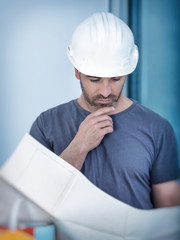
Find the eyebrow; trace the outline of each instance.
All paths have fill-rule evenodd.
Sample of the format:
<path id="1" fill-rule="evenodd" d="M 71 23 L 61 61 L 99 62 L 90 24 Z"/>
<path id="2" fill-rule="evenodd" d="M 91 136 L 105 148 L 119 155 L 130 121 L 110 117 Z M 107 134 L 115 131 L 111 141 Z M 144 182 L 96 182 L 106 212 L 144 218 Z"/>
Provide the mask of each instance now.
<path id="1" fill-rule="evenodd" d="M 92 76 L 88 75 L 86 75 L 86 77 L 91 78 L 93 78 L 100 79 L 101 77 Z"/>

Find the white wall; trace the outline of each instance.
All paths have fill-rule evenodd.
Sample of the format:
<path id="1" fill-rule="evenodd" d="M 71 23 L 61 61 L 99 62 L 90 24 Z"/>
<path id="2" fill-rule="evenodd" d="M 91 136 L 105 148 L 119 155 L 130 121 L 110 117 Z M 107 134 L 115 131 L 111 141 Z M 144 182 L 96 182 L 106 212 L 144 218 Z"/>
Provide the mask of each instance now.
<path id="1" fill-rule="evenodd" d="M 75 27 L 83 20 L 95 12 L 102 11 L 108 11 L 108 0 L 93 0 L 89 1 L 81 0 L 30 0 L 8 0 L 6 1 L 0 1 L 0 93 L 0 165 L 10 156 L 25 133 L 29 131 L 32 123 L 41 112 L 49 108 L 78 97 L 80 93 L 79 81 L 74 78 L 74 70 L 66 55 L 66 48 Z"/>

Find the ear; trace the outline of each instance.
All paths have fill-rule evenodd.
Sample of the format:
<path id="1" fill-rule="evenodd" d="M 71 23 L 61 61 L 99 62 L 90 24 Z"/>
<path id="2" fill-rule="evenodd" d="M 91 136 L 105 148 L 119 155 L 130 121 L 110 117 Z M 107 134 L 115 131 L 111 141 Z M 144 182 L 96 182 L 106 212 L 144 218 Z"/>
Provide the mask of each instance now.
<path id="1" fill-rule="evenodd" d="M 75 68 L 75 75 L 77 79 L 80 79 L 79 75 L 79 71 Z"/>

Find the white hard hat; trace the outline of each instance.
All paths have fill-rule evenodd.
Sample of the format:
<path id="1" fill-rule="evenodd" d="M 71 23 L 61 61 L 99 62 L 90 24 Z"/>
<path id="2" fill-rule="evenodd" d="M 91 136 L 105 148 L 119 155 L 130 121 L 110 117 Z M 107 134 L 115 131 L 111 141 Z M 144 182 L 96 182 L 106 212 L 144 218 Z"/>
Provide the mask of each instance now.
<path id="1" fill-rule="evenodd" d="M 101 77 L 108 77 L 123 76 L 129 74 L 134 71 L 137 65 L 138 59 L 138 51 L 137 47 L 134 43 L 134 38 L 132 33 L 129 27 L 121 20 L 117 17 L 110 13 L 96 13 L 81 23 L 75 30 L 73 34 L 72 39 L 68 47 L 68 55 L 70 60 L 74 67 L 84 74 L 87 75 Z"/>

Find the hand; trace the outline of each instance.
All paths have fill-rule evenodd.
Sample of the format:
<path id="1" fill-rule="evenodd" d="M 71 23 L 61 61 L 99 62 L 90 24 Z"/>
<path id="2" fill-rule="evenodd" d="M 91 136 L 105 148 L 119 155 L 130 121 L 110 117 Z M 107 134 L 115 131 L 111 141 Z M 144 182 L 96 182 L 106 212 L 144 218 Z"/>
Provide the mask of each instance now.
<path id="1" fill-rule="evenodd" d="M 113 132 L 113 123 L 112 118 L 108 116 L 108 114 L 114 111 L 114 107 L 106 107 L 99 109 L 96 111 L 87 116 L 85 120 L 80 124 L 78 131 L 71 143 L 68 146 L 60 155 L 60 157 L 75 167 L 79 170 L 81 169 L 86 157 L 87 153 L 98 146 L 106 134 Z"/>
<path id="2" fill-rule="evenodd" d="M 80 124 L 79 128 L 74 140 L 81 144 L 81 149 L 87 153 L 98 146 L 106 134 L 113 132 L 113 123 L 112 119 L 108 114 L 114 111 L 114 107 L 103 107 L 105 108 L 101 108 L 87 116 L 85 120 Z"/>

